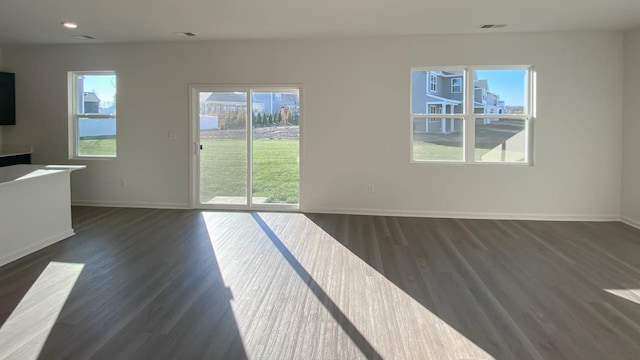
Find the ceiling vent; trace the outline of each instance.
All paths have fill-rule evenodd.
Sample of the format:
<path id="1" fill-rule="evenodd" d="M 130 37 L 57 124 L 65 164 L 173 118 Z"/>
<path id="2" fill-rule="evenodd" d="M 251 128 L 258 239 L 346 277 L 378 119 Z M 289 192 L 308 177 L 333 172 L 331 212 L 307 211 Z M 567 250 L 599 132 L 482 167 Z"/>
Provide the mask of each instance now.
<path id="1" fill-rule="evenodd" d="M 88 35 L 74 35 L 73 38 L 85 40 L 95 40 L 96 38 L 96 37 Z"/>
<path id="2" fill-rule="evenodd" d="M 177 36 L 186 37 L 196 37 L 197 35 L 195 33 L 191 32 L 174 32 L 173 34 Z"/>
<path id="3" fill-rule="evenodd" d="M 487 24 L 479 26 L 481 27 L 479 28 L 483 29 L 494 29 L 503 28 L 507 26 L 506 24 Z"/>

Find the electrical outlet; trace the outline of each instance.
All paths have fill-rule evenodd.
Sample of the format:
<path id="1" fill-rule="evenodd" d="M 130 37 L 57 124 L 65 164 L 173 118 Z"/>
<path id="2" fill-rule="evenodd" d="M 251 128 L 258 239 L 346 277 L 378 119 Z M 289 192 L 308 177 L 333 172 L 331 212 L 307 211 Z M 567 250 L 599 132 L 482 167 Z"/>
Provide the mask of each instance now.
<path id="1" fill-rule="evenodd" d="M 368 189 L 367 187 L 368 193 L 374 193 L 375 191 L 375 189 L 374 184 L 368 184 Z"/>
<path id="2" fill-rule="evenodd" d="M 122 187 L 126 187 L 127 185 L 126 179 L 121 179 L 120 182 L 120 186 Z"/>

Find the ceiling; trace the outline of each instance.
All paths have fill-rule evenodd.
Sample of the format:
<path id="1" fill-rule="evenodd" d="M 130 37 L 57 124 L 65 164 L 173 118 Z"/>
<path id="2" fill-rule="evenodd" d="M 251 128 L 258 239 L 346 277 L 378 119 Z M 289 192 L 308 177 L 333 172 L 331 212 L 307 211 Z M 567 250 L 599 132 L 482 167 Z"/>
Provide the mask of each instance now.
<path id="1" fill-rule="evenodd" d="M 34 43 L 41 44 L 66 43 L 152 41 L 178 40 L 174 32 L 194 32 L 199 36 L 194 39 L 257 39 L 438 34 L 452 34 L 490 32 L 522 32 L 600 30 L 628 30 L 640 27 L 640 0 L 352 0 L 101 0 L 0 0 L 0 44 Z M 481 24 L 508 24 L 504 29 L 479 30 Z M 77 22 L 80 27 L 74 31 L 61 27 L 61 21 Z M 94 35 L 97 40 L 82 40 L 70 37 L 74 35 Z"/>

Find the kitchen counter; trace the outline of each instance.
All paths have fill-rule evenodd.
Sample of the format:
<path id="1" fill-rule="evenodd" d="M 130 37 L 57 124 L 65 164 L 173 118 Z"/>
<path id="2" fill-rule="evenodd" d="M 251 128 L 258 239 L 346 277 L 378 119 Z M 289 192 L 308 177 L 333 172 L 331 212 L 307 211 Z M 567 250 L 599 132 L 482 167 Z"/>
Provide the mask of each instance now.
<path id="1" fill-rule="evenodd" d="M 13 165 L 5 167 L 0 167 L 0 266 L 59 241 L 74 235 L 71 219 L 71 206 L 70 173 L 76 170 L 85 169 L 84 165 L 77 166 L 57 165 Z"/>

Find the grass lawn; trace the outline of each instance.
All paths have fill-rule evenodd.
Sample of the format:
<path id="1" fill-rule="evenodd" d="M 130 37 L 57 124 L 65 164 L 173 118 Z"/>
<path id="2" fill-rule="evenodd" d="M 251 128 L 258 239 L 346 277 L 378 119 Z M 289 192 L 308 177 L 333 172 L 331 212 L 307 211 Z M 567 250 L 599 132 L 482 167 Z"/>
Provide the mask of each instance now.
<path id="1" fill-rule="evenodd" d="M 266 197 L 268 203 L 298 203 L 299 195 L 299 141 L 290 139 L 284 140 L 261 139 L 254 140 L 253 191 L 253 197 Z M 245 140 L 203 139 L 201 143 L 203 147 L 201 154 L 201 201 L 206 202 L 217 196 L 246 196 L 246 144 Z M 115 154 L 115 139 L 86 139 L 80 141 L 81 155 Z"/>
<path id="2" fill-rule="evenodd" d="M 298 203 L 299 191 L 299 164 L 298 157 L 299 141 L 288 139 L 261 139 L 253 141 L 253 197 L 266 197 L 268 203 Z M 242 140 L 204 139 L 200 142 L 203 146 L 201 153 L 201 201 L 207 201 L 217 196 L 246 196 L 246 143 Z"/>
<path id="3" fill-rule="evenodd" d="M 420 141 L 414 141 L 413 146 L 414 159 L 419 160 L 436 159 L 444 161 L 463 161 L 463 149 L 461 144 L 460 147 L 449 146 L 443 145 Z M 525 156 L 524 152 L 512 151 L 504 151 L 505 160 L 502 160 L 502 151 L 499 149 L 488 149 L 476 148 L 475 153 L 476 161 L 497 162 L 503 161 L 518 162 L 524 161 Z"/>
<path id="4" fill-rule="evenodd" d="M 79 143 L 79 154 L 82 156 L 116 156 L 116 142 L 114 138 L 93 138 L 89 139 L 81 139 Z"/>

